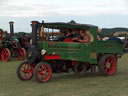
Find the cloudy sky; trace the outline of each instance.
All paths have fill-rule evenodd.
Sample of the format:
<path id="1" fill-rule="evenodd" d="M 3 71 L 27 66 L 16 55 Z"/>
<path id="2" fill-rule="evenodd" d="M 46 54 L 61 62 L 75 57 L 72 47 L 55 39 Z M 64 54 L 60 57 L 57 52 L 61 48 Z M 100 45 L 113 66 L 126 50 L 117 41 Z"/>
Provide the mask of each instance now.
<path id="1" fill-rule="evenodd" d="M 91 24 L 99 26 L 100 28 L 104 28 L 123 27 L 128 27 L 128 0 L 0 0 L 0 28 L 2 28 L 5 30 L 9 31 L 9 26 L 8 22 L 10 21 L 14 21 L 15 23 L 15 32 L 22 31 L 32 32 L 31 31 L 30 22 L 33 20 L 37 20 L 41 22 L 43 19 L 45 22 L 60 21 L 67 22 L 71 20 L 74 20 L 79 23 Z"/>

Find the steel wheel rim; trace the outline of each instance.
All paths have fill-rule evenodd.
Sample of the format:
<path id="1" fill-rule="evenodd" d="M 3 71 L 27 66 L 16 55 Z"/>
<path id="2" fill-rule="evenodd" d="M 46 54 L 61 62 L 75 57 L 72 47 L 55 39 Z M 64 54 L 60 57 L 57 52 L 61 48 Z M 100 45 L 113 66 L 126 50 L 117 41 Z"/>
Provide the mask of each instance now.
<path id="1" fill-rule="evenodd" d="M 19 72 L 22 78 L 26 80 L 30 79 L 33 75 L 33 73 L 34 67 L 33 67 L 29 64 L 28 63 L 24 63 L 20 68 L 19 70 L 21 70 Z"/>
<path id="2" fill-rule="evenodd" d="M 116 70 L 116 66 L 117 68 L 116 62 L 114 58 L 110 56 L 110 57 L 107 58 L 104 65 L 105 72 L 110 75 L 112 75 Z"/>
<path id="3" fill-rule="evenodd" d="M 45 82 L 49 80 L 52 74 L 52 70 L 51 70 L 50 66 L 46 65 L 48 64 L 42 64 L 44 65 L 40 65 L 38 68 L 37 73 L 39 80 Z"/>

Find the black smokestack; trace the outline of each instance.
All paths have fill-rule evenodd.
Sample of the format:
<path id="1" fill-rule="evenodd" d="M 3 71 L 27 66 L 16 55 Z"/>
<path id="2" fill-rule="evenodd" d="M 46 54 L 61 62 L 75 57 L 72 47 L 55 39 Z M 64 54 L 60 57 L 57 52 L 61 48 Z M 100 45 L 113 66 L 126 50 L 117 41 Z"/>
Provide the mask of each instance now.
<path id="1" fill-rule="evenodd" d="M 32 21 L 32 45 L 36 45 L 37 43 L 37 33 L 38 21 Z"/>
<path id="2" fill-rule="evenodd" d="M 10 36 L 13 36 L 14 34 L 14 22 L 10 21 L 12 22 L 9 22 L 10 26 Z"/>

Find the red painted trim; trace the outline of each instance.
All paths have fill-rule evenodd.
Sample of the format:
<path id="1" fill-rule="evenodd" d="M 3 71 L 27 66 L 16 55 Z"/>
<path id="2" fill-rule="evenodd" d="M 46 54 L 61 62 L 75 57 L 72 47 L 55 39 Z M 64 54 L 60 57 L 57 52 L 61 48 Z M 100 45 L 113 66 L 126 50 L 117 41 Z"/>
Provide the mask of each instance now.
<path id="1" fill-rule="evenodd" d="M 63 40 L 65 41 L 63 42 L 73 42 L 72 38 L 67 38 Z"/>
<path id="2" fill-rule="evenodd" d="M 45 60 L 56 59 L 60 59 L 60 55 L 45 55 Z"/>

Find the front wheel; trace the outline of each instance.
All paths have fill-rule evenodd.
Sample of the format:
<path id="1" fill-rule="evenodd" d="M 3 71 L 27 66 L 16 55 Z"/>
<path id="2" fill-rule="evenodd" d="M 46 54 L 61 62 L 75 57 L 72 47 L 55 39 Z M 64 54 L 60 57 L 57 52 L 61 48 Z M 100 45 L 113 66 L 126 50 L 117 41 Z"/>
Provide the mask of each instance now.
<path id="1" fill-rule="evenodd" d="M 51 79 L 52 75 L 52 68 L 51 67 L 48 63 L 42 62 L 36 65 L 38 66 L 35 67 L 34 74 L 35 80 L 40 83 L 45 83 L 49 81 Z"/>
<path id="2" fill-rule="evenodd" d="M 100 58 L 98 66 L 99 71 L 102 75 L 109 76 L 114 75 L 116 73 L 117 67 L 117 62 L 115 57 L 113 56 L 115 55 L 109 54 L 105 55 L 104 56 Z"/>
<path id="3" fill-rule="evenodd" d="M 29 61 L 24 61 L 26 62 L 21 63 L 17 68 L 16 74 L 17 72 L 17 77 L 21 80 L 25 80 L 23 81 L 27 80 L 30 80 L 33 76 L 34 65 L 31 65 L 27 62 Z"/>

